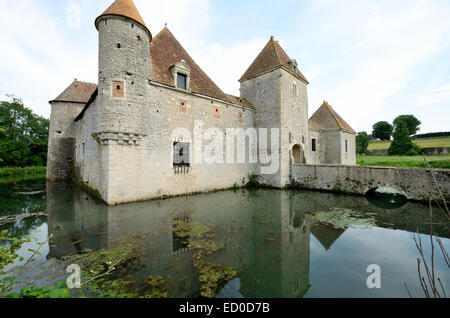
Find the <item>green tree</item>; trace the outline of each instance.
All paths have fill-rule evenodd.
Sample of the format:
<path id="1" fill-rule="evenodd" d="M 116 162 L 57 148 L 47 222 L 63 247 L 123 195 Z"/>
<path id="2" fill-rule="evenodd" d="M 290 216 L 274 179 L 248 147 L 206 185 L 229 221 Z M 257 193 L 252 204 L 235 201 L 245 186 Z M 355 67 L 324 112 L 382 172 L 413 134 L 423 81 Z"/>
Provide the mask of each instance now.
<path id="1" fill-rule="evenodd" d="M 0 102 L 0 166 L 43 166 L 46 162 L 48 138 L 49 120 L 35 114 L 28 108 L 24 106 L 22 100 L 12 97 L 10 101 L 4 101 Z"/>
<path id="2" fill-rule="evenodd" d="M 394 124 L 394 128 L 396 128 L 401 121 L 405 122 L 409 131 L 410 136 L 411 135 L 415 135 L 420 129 L 421 121 L 420 121 L 413 115 L 401 115 L 396 118 L 393 123 Z"/>
<path id="3" fill-rule="evenodd" d="M 399 121 L 396 127 L 394 134 L 394 139 L 389 150 L 389 155 L 410 155 L 410 156 L 418 154 L 420 150 L 418 146 L 414 144 L 407 126 L 406 122 L 402 121 Z"/>
<path id="4" fill-rule="evenodd" d="M 387 122 L 383 121 L 376 123 L 373 127 L 372 137 L 385 141 L 386 140 L 390 140 L 392 135 L 393 130 L 393 126 Z"/>
<path id="5" fill-rule="evenodd" d="M 357 154 L 361 155 L 367 153 L 370 139 L 370 137 L 365 131 L 357 134 L 356 139 L 356 150 Z"/>

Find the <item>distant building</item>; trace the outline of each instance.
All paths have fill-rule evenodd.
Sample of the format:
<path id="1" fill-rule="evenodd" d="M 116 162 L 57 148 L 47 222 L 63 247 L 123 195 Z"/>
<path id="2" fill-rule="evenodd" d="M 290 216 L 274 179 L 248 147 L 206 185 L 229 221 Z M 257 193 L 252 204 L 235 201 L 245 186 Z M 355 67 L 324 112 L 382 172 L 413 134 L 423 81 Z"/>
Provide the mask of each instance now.
<path id="1" fill-rule="evenodd" d="M 99 34 L 99 65 L 98 84 L 75 81 L 55 99 L 50 102 L 52 109 L 51 116 L 47 175 L 49 179 L 64 179 L 74 173 L 77 178 L 96 191 L 107 203 L 112 204 L 228 188 L 245 183 L 249 174 L 260 174 L 265 164 L 260 162 L 234 163 L 209 163 L 196 161 L 195 133 L 215 127 L 226 137 L 228 128 L 240 128 L 244 131 L 279 128 L 280 132 L 276 173 L 261 175 L 261 182 L 276 187 L 284 187 L 290 183 L 290 168 L 296 164 L 322 164 L 355 165 L 355 131 L 325 102 L 308 122 L 307 80 L 298 68 L 297 62 L 289 57 L 273 36 L 240 80 L 240 96 L 225 94 L 202 70 L 166 27 L 154 38 L 131 0 L 117 0 L 94 22 Z M 257 155 L 273 155 L 272 149 L 257 148 Z M 178 133 L 180 127 L 186 129 L 193 138 Z"/>

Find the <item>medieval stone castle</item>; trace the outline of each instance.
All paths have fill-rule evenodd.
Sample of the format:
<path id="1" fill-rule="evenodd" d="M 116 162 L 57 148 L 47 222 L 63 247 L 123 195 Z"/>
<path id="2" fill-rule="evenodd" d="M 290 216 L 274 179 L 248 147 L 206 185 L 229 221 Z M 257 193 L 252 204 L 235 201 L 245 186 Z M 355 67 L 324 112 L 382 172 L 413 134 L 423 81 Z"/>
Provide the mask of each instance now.
<path id="1" fill-rule="evenodd" d="M 114 204 L 223 189 L 247 183 L 249 175 L 260 175 L 260 183 L 280 188 L 290 184 L 292 167 L 296 165 L 356 165 L 355 131 L 325 102 L 308 121 L 307 80 L 298 68 L 297 62 L 289 57 L 273 36 L 240 80 L 240 97 L 225 94 L 202 70 L 184 49 L 167 27 L 153 38 L 132 0 L 117 0 L 94 21 L 99 33 L 99 59 L 98 84 L 75 81 L 52 102 L 47 173 L 48 179 L 64 179 L 74 176 L 96 192 L 107 204 Z M 227 153 L 238 148 L 237 136 L 230 135 L 230 128 L 245 132 L 245 160 L 233 162 L 217 157 L 217 153 Z M 254 136 L 251 132 L 265 133 L 265 139 L 276 140 L 276 148 L 251 141 Z M 201 160 L 203 151 L 208 152 L 216 161 Z M 197 133 L 211 131 L 212 127 L 217 134 L 212 136 Z M 228 143 L 216 142 L 221 135 Z M 266 173 L 268 166 L 275 166 L 271 173 Z M 257 150 L 252 150 L 251 144 L 258 144 Z M 269 163 L 259 158 L 273 158 Z M 215 149 L 208 145 L 208 141 L 215 144 Z M 255 155 L 259 160 L 251 161 Z"/>

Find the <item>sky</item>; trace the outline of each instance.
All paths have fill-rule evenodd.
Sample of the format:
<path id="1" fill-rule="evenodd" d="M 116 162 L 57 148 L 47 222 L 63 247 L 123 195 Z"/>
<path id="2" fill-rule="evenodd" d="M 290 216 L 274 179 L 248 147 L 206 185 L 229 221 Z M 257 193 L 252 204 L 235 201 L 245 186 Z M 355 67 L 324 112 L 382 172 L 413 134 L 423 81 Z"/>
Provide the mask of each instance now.
<path id="1" fill-rule="evenodd" d="M 204 71 L 227 93 L 239 95 L 239 79 L 273 35 L 290 57 L 298 61 L 300 69 L 309 81 L 309 117 L 313 114 L 325 99 L 356 131 L 371 132 L 373 124 L 379 121 L 392 122 L 398 115 L 413 114 L 422 121 L 421 133 L 450 131 L 450 1 L 445 0 L 199 0 L 134 0 L 136 5 L 154 37 L 167 23 L 170 30 Z M 6 93 L 22 99 L 25 105 L 40 115 L 50 118 L 50 106 L 47 102 L 60 94 L 74 79 L 97 83 L 98 33 L 94 25 L 95 18 L 111 4 L 113 0 L 0 0 L 0 100 L 7 100 Z"/>

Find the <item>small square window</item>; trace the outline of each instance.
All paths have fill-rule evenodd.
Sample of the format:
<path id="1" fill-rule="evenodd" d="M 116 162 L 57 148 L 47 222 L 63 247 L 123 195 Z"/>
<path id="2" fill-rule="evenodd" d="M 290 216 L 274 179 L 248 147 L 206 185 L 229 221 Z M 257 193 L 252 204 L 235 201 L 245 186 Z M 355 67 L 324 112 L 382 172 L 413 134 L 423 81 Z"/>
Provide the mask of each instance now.
<path id="1" fill-rule="evenodd" d="M 177 88 L 180 89 L 187 90 L 187 76 L 183 74 L 178 73 L 177 76 Z"/>
<path id="2" fill-rule="evenodd" d="M 220 108 L 216 106 L 215 108 L 214 106 L 214 116 L 216 117 L 220 117 Z"/>
<path id="3" fill-rule="evenodd" d="M 186 101 L 184 100 L 180 100 L 179 109 L 181 112 L 185 112 L 186 110 Z"/>
<path id="4" fill-rule="evenodd" d="M 124 83 L 120 81 L 113 81 L 112 86 L 113 84 L 113 97 L 116 98 L 123 98 L 125 94 L 124 91 Z"/>

